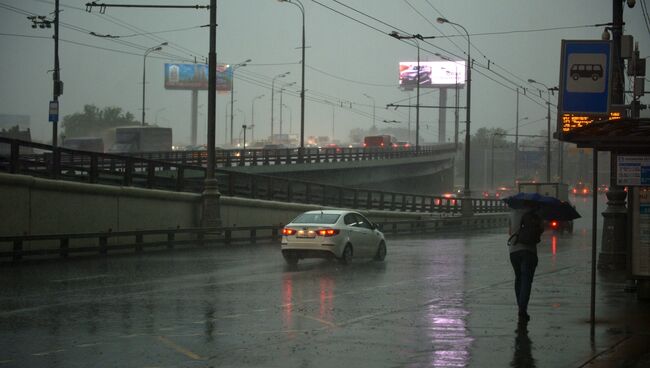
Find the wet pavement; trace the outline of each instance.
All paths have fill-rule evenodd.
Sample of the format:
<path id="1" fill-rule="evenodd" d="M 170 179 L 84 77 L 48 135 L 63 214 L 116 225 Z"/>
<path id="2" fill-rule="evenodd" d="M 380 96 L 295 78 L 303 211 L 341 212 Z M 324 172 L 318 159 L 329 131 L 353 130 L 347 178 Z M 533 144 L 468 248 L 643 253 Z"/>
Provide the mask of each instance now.
<path id="1" fill-rule="evenodd" d="M 635 295 L 623 291 L 624 273 L 598 274 L 596 323 L 593 336 L 588 322 L 591 254 L 590 209 L 588 201 L 577 201 L 578 208 L 585 218 L 576 222 L 574 235 L 544 236 L 539 248 L 539 263 L 529 309 L 531 320 L 526 328 L 518 328 L 511 267 L 507 253 L 505 229 L 476 232 L 453 232 L 389 239 L 387 259 L 382 263 L 358 259 L 348 266 L 325 260 L 302 260 L 296 268 L 285 266 L 277 245 L 253 245 L 214 249 L 200 249 L 132 255 L 0 266 L 0 367 L 393 367 L 647 367 L 650 330 L 648 303 L 638 302 Z"/>

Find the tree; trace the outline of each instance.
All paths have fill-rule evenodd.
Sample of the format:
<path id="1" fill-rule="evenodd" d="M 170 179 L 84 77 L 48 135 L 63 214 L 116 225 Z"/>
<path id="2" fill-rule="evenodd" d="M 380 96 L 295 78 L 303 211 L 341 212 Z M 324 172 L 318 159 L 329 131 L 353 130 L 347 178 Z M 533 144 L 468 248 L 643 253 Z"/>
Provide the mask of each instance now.
<path id="1" fill-rule="evenodd" d="M 511 143 L 507 141 L 505 134 L 507 134 L 507 131 L 501 128 L 488 128 L 482 127 L 477 130 L 472 137 L 472 144 L 475 149 L 479 149 L 479 147 L 485 149 L 490 149 L 493 145 L 496 147 L 507 147 L 511 145 Z"/>
<path id="2" fill-rule="evenodd" d="M 123 113 L 121 108 L 117 107 L 105 107 L 102 111 L 94 105 L 84 105 L 83 112 L 66 115 L 63 119 L 62 125 L 65 131 L 65 136 L 70 137 L 89 137 L 93 136 L 98 137 L 103 135 L 109 129 L 121 126 L 138 125 L 139 123 L 134 120 L 134 115 L 129 112 Z"/>

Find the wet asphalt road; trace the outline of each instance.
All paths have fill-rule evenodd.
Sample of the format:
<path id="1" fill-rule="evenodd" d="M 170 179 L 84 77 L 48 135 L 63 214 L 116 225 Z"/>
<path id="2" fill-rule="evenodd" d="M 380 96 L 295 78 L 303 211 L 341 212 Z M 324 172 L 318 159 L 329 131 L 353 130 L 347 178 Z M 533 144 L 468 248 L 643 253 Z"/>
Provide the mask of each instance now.
<path id="1" fill-rule="evenodd" d="M 517 333 L 511 268 L 507 256 L 505 229 L 461 233 L 457 232 L 390 239 L 386 262 L 356 259 L 349 267 L 327 260 L 302 260 L 296 268 L 285 266 L 278 245 L 244 245 L 228 248 L 184 250 L 134 255 L 0 266 L 0 367 L 383 367 L 577 367 L 622 338 L 624 331 L 613 325 L 631 302 L 629 297 L 616 291 L 621 275 L 599 278 L 598 312 L 606 322 L 597 326 L 595 339 L 590 341 L 587 320 L 589 311 L 590 209 L 588 201 L 577 201 L 584 218 L 576 222 L 574 235 L 553 236 L 545 234 L 539 249 L 540 260 L 530 307 L 532 319 L 527 334 Z"/>

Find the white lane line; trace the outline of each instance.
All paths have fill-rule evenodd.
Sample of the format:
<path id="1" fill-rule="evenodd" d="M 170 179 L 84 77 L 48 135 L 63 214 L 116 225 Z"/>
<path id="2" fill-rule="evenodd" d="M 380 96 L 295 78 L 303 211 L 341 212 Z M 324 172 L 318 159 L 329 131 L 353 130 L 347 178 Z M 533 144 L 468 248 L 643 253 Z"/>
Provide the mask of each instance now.
<path id="1" fill-rule="evenodd" d="M 168 347 L 179 353 L 184 355 L 194 360 L 206 360 L 206 359 L 195 353 L 179 345 L 167 338 L 163 336 L 158 336 L 157 339 L 162 343 Z"/>
<path id="2" fill-rule="evenodd" d="M 59 353 L 65 351 L 65 349 L 58 349 L 60 350 L 47 351 L 38 353 L 34 353 L 31 355 L 38 356 L 42 356 Z"/>
<path id="3" fill-rule="evenodd" d="M 74 281 L 79 281 L 94 280 L 98 279 L 107 278 L 111 276 L 107 274 L 101 274 L 103 275 L 99 275 L 91 276 L 74 278 L 62 279 L 58 279 L 50 280 L 50 282 L 54 282 L 59 283 Z"/>

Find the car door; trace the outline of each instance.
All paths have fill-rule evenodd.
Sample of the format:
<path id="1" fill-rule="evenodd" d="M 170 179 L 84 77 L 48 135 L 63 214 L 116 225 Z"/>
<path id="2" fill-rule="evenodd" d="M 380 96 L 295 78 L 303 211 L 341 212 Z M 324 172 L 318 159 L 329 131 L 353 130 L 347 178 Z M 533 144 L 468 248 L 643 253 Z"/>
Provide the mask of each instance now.
<path id="1" fill-rule="evenodd" d="M 362 229 L 359 224 L 359 220 L 354 213 L 349 213 L 344 216 L 344 222 L 347 228 L 348 235 L 351 243 L 352 243 L 355 255 L 360 255 L 359 251 L 362 252 L 363 244 L 363 234 Z"/>
<path id="2" fill-rule="evenodd" d="M 368 257 L 373 256 L 376 249 L 376 237 L 371 222 L 362 215 L 354 212 L 354 214 L 357 220 L 356 229 L 358 230 L 359 238 L 360 238 L 358 247 L 360 247 L 357 253 L 359 256 Z"/>

